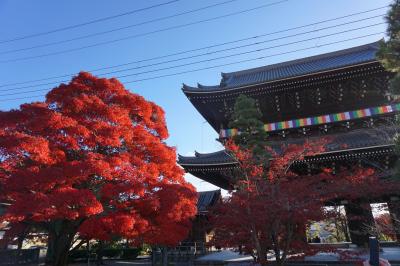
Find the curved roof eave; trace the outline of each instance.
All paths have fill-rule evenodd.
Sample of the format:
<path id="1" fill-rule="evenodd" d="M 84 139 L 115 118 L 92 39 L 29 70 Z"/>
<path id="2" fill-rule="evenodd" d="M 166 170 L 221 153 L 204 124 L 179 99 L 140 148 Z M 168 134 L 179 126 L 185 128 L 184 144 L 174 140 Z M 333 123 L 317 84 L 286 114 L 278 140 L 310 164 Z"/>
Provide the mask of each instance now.
<path id="1" fill-rule="evenodd" d="M 350 48 L 308 57 L 250 69 L 227 73 L 221 73 L 221 80 L 220 85 L 210 86 L 206 86 L 199 84 L 195 87 L 188 86 L 184 85 L 183 90 L 185 94 L 211 94 L 237 90 L 257 85 L 261 85 L 288 80 L 320 74 L 369 64 L 377 63 L 376 53 L 379 48 L 379 41 L 376 42 Z"/>
<path id="2" fill-rule="evenodd" d="M 271 84 L 274 83 L 284 81 L 300 78 L 305 77 L 326 73 L 339 70 L 343 70 L 354 67 L 372 64 L 380 62 L 377 60 L 372 60 L 370 61 L 355 65 L 351 65 L 339 68 L 324 70 L 326 71 L 315 72 L 303 75 L 289 77 L 270 81 L 260 82 L 245 85 L 237 87 L 229 88 L 218 87 L 221 89 L 217 90 L 212 90 L 206 91 L 195 87 L 191 87 L 192 89 L 187 90 L 183 90 L 185 93 L 190 94 L 212 94 L 225 92 L 238 90 L 242 89 L 259 85 Z"/>

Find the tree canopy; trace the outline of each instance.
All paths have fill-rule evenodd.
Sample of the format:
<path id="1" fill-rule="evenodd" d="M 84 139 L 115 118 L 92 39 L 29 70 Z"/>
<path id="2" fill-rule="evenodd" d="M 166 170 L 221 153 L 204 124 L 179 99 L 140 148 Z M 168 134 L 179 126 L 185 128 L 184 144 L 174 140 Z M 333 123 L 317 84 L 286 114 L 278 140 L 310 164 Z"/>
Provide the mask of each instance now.
<path id="1" fill-rule="evenodd" d="M 213 214 L 214 231 L 213 244 L 222 247 L 236 247 L 241 246 L 244 251 L 252 255 L 259 264 L 266 265 L 269 259 L 267 255 L 272 251 L 276 260 L 277 265 L 284 265 L 288 257 L 303 256 L 313 254 L 324 249 L 317 246 L 309 245 L 306 240 L 306 229 L 311 223 L 333 218 L 337 213 L 324 207 L 328 203 L 334 204 L 336 199 L 345 199 L 350 202 L 362 199 L 375 199 L 397 191 L 399 184 L 390 180 L 384 179 L 371 168 L 353 167 L 339 169 L 335 172 L 331 169 L 322 166 L 313 168 L 309 174 L 305 175 L 296 170 L 295 164 L 300 163 L 308 157 L 318 154 L 324 150 L 324 141 L 319 142 L 306 142 L 300 145 L 283 145 L 278 153 L 270 149 L 271 159 L 268 168 L 262 167 L 252 154 L 252 150 L 246 150 L 231 142 L 226 146 L 235 156 L 243 175 L 237 190 L 232 192 L 230 197 L 226 199 L 218 205 Z M 358 220 L 359 216 L 350 218 Z M 328 246 L 326 250 L 334 248 Z"/>
<path id="2" fill-rule="evenodd" d="M 229 127 L 238 129 L 239 134 L 233 137 L 234 142 L 241 147 L 245 149 L 252 149 L 254 156 L 259 157 L 260 160 L 264 160 L 268 155 L 266 152 L 267 142 L 267 134 L 264 129 L 264 125 L 262 121 L 262 115 L 261 111 L 257 108 L 256 101 L 252 98 L 245 95 L 239 95 L 235 102 L 234 107 L 233 113 Z"/>
<path id="3" fill-rule="evenodd" d="M 391 81 L 390 86 L 392 93 L 397 95 L 400 94 L 400 6 L 399 1 L 396 0 L 390 7 L 389 11 L 386 17 L 386 20 L 388 25 L 387 30 L 388 40 L 385 42 L 381 42 L 381 47 L 377 55 L 380 60 L 387 70 L 394 72 L 394 76 Z"/>
<path id="4" fill-rule="evenodd" d="M 49 234 L 49 248 L 53 254 L 54 265 L 64 265 L 73 238 L 78 234 L 85 237 L 106 240 L 114 236 L 124 237 L 135 241 L 144 241 L 151 244 L 173 245 L 184 238 L 190 227 L 190 218 L 196 214 L 196 197 L 195 189 L 183 179 L 183 171 L 176 163 L 176 150 L 164 144 L 168 134 L 163 111 L 159 106 L 128 90 L 116 79 L 97 78 L 88 73 L 82 72 L 67 84 L 63 84 L 51 90 L 46 96 L 46 101 L 20 105 L 19 109 L 0 113 L 0 196 L 2 201 L 10 204 L 0 219 L 13 225 L 24 224 L 34 224 L 46 230 Z"/>

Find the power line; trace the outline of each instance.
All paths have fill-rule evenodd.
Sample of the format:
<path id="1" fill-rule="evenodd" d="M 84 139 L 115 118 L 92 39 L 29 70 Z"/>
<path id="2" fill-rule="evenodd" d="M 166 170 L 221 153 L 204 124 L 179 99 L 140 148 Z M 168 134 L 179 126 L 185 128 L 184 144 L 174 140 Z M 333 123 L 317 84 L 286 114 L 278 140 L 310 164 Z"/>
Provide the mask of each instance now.
<path id="1" fill-rule="evenodd" d="M 358 28 L 330 34 L 315 37 L 297 41 L 292 42 L 284 44 L 271 46 L 243 52 L 228 55 L 215 58 L 207 59 L 195 62 L 178 65 L 166 67 L 164 68 L 141 72 L 131 74 L 127 74 L 122 76 L 118 76 L 117 78 L 124 78 L 129 76 L 133 76 L 145 74 L 175 68 L 185 66 L 193 64 L 203 63 L 217 60 L 224 59 L 235 56 L 239 56 L 247 54 L 259 52 L 276 48 L 278 48 L 291 45 L 323 38 L 329 37 L 349 32 L 367 28 L 375 26 L 385 24 L 383 23 L 380 23 L 376 24 L 365 26 Z M 0 96 L 4 96 L 5 95 L 0 95 Z"/>
<path id="2" fill-rule="evenodd" d="M 63 40 L 54 42 L 49 42 L 51 43 L 37 45 L 29 47 L 16 49 L 5 51 L 0 52 L 0 54 L 6 54 L 18 52 L 40 48 L 61 44 L 78 40 L 85 39 L 91 37 L 97 36 L 114 32 L 144 25 L 165 20 L 201 11 L 215 7 L 235 2 L 240 0 L 230 0 L 210 5 L 195 9 L 183 12 L 146 21 L 130 25 L 109 30 L 90 34 L 85 35 L 78 37 Z"/>
<path id="3" fill-rule="evenodd" d="M 355 16 L 371 12 L 388 7 L 386 6 L 376 8 L 346 15 L 316 22 L 282 30 L 267 33 L 244 38 L 226 42 L 211 45 L 207 46 L 178 52 L 165 55 L 158 56 L 150 58 L 138 60 L 120 64 L 88 70 L 90 72 L 94 72 L 102 70 L 115 68 L 129 65 L 151 61 L 189 53 L 208 49 L 226 45 L 236 43 L 268 36 L 291 31 L 312 26 L 314 26 L 328 22 L 335 21 L 341 19 Z M 75 75 L 76 73 L 67 74 L 61 75 L 38 79 L 25 81 L 21 82 L 17 82 L 5 84 L 1 84 L 0 87 L 4 87 L 23 84 L 36 82 L 48 80 L 59 78 L 69 77 Z M 374 18 L 375 16 L 350 22 L 348 24 L 362 21 L 368 19 Z M 315 31 L 321 30 L 326 28 L 321 28 Z M 32 85 L 28 87 L 33 87 Z"/>
<path id="4" fill-rule="evenodd" d="M 350 24 L 351 22 L 345 23 L 318 29 L 306 32 L 295 34 L 253 43 L 238 46 L 197 55 L 180 58 L 147 65 L 103 73 L 97 74 L 102 76 L 112 74 L 153 66 L 180 61 L 187 59 L 191 59 L 202 56 L 214 54 L 214 53 L 225 52 L 233 50 L 252 46 L 270 42 L 311 33 L 316 32 L 327 29 Z M 351 29 L 338 32 L 310 38 L 306 39 L 278 45 L 272 46 L 265 48 L 261 48 L 254 50 L 229 55 L 215 58 L 207 59 L 195 62 L 194 63 L 200 63 L 212 61 L 245 54 L 252 52 L 256 52 L 274 48 L 277 48 L 303 42 L 332 36 L 345 33 L 363 29 L 384 24 L 385 23 L 381 22 Z M 11 89 L 4 89 L 0 90 L 0 92 L 14 90 L 12 91 L 18 90 L 40 86 L 51 85 L 55 83 L 59 83 L 68 82 L 68 80 L 60 80 L 52 82 L 32 85 L 19 87 Z M 188 63 L 175 66 L 169 66 L 164 68 L 139 72 L 139 74 L 143 74 L 189 65 L 193 63 Z M 116 76 L 117 78 L 121 78 L 126 76 Z M 7 94 L 1 94 L 0 96 L 7 96 Z M 133 75 L 135 74 L 128 74 L 127 76 Z M 28 92 L 34 92 L 33 90 Z"/>
<path id="5" fill-rule="evenodd" d="M 338 32 L 310 38 L 296 41 L 284 44 L 282 44 L 261 48 L 254 50 L 247 51 L 234 54 L 227 55 L 219 57 L 207 59 L 199 61 L 193 62 L 172 66 L 165 67 L 157 69 L 140 72 L 119 76 L 116 76 L 116 78 L 123 78 L 131 76 L 135 76 L 145 74 L 166 70 L 202 63 L 214 61 L 227 58 L 255 53 L 276 48 L 279 48 L 291 45 L 323 38 L 329 37 L 342 34 L 375 26 L 385 24 L 383 23 L 379 23 L 356 28 Z M 17 95 L 34 92 L 47 91 L 47 89 L 38 89 L 34 90 L 17 92 L 12 93 L 0 94 L 1 97 L 6 96 Z M 61 83 L 68 82 L 68 80 L 63 80 L 56 83 Z M 50 85 L 55 83 L 49 84 L 41 84 L 44 85 Z M 105 75 L 104 73 L 99 75 Z M 7 91 L 14 90 L 11 89 Z"/>
<path id="6" fill-rule="evenodd" d="M 1 60 L 0 63 L 6 63 L 22 61 L 39 58 L 62 54 L 81 50 L 85 49 L 113 43 L 145 36 L 151 35 L 157 33 L 168 31 L 175 29 L 182 28 L 194 25 L 212 21 L 224 18 L 246 13 L 264 8 L 283 3 L 290 0 L 281 0 L 271 3 L 262 5 L 252 8 L 230 13 L 223 15 L 188 23 L 182 24 L 177 25 L 156 30 L 148 32 L 132 35 L 124 37 L 102 42 L 100 42 L 88 45 L 70 49 L 44 54 L 33 56 L 23 57 L 12 59 L 5 60 Z"/>
<path id="7" fill-rule="evenodd" d="M 244 60 L 236 61 L 228 63 L 200 68 L 184 71 L 163 75 L 155 76 L 147 78 L 134 80 L 123 82 L 125 84 L 150 80 L 158 79 L 160 78 L 174 76 L 184 74 L 206 70 L 212 69 L 220 67 L 226 66 L 255 61 L 287 54 L 294 53 L 307 50 L 328 46 L 336 44 L 350 41 L 368 37 L 384 34 L 386 32 L 379 32 L 347 39 L 323 44 L 316 46 L 312 46 L 304 48 L 289 51 L 280 53 L 253 58 Z M 14 100 L 29 99 L 46 96 L 44 95 L 33 95 L 35 96 L 30 96 L 14 98 L 4 99 L 0 99 L 0 102 L 12 101 Z"/>
<path id="8" fill-rule="evenodd" d="M 30 38 L 46 35 L 54 33 L 68 30 L 92 24 L 105 21 L 114 19 L 120 17 L 125 16 L 144 11 L 170 4 L 181 1 L 182 0 L 173 0 L 169 1 L 150 6 L 126 12 L 111 16 L 109 16 L 93 20 L 82 23 L 77 24 L 63 27 L 56 29 L 38 33 L 22 36 L 6 40 L 1 40 L 0 43 L 7 43 Z"/>
<path id="9" fill-rule="evenodd" d="M 384 34 L 386 32 L 381 32 L 377 33 L 374 33 L 366 35 L 343 40 L 325 44 L 299 49 L 281 53 L 265 56 L 250 59 L 232 62 L 233 63 L 228 63 L 220 65 L 213 66 L 205 68 L 201 68 L 192 70 L 169 74 L 165 75 L 155 76 L 147 78 L 129 81 L 124 82 L 122 83 L 127 84 L 135 82 L 139 82 L 161 78 L 166 77 L 178 75 L 204 70 L 211 69 L 224 66 L 232 65 L 242 63 L 259 60 L 277 56 L 293 53 L 312 49 L 340 43 L 354 40 L 368 37 L 376 35 Z"/>
<path id="10" fill-rule="evenodd" d="M 359 22 L 379 17 L 382 17 L 382 15 L 374 16 L 362 19 L 344 23 L 317 29 L 299 33 L 261 41 L 251 43 L 232 47 L 213 51 L 195 55 L 184 57 L 179 58 L 171 60 L 163 61 L 156 63 L 138 66 L 136 67 L 112 71 L 103 73 L 99 73 L 99 75 L 106 75 L 118 73 L 138 69 L 159 65 L 174 62 L 185 60 L 208 55 L 234 50 L 247 47 L 258 45 L 270 42 L 276 41 L 308 34 L 318 32 L 324 30 L 335 28 L 342 26 L 348 25 Z M 378 23 L 361 27 L 355 29 L 349 30 L 352 31 L 370 27 L 385 24 L 383 21 L 382 23 Z M 324 36 L 316 37 L 317 38 L 326 37 Z M 349 32 L 347 31 L 343 31 L 344 32 Z"/>

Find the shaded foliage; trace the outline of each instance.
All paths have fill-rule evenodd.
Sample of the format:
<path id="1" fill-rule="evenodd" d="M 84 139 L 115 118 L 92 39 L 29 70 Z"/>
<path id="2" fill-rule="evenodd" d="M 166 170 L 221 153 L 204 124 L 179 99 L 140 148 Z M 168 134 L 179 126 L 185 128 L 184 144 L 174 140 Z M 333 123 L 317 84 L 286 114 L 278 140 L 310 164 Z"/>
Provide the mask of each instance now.
<path id="1" fill-rule="evenodd" d="M 335 173 L 328 169 L 323 168 L 319 171 L 306 175 L 301 175 L 294 171 L 292 166 L 305 158 L 319 153 L 324 150 L 324 141 L 317 143 L 305 143 L 301 145 L 288 145 L 282 148 L 283 152 L 279 154 L 269 150 L 272 157 L 268 168 L 263 167 L 259 162 L 255 160 L 250 150 L 245 150 L 234 144 L 228 143 L 228 147 L 235 155 L 240 165 L 243 176 L 237 190 L 232 192 L 231 196 L 218 206 L 214 213 L 215 235 L 213 239 L 213 244 L 218 246 L 227 247 L 243 246 L 243 250 L 253 255 L 256 261 L 262 264 L 266 264 L 268 260 L 267 253 L 272 252 L 276 258 L 277 265 L 283 265 L 289 256 L 306 256 L 320 251 L 321 247 L 309 245 L 306 240 L 306 227 L 312 222 L 335 218 L 337 214 L 335 210 L 330 211 L 323 207 L 331 200 L 344 198 L 350 200 L 369 197 L 375 198 L 398 190 L 398 185 L 389 180 L 384 180 L 371 169 L 356 168 L 343 169 Z M 331 248 L 325 247 L 326 251 Z"/>
<path id="2" fill-rule="evenodd" d="M 393 94 L 400 95 L 400 6 L 399 1 L 396 0 L 390 7 L 389 11 L 386 17 L 386 21 L 388 25 L 387 30 L 387 34 L 389 38 L 386 42 L 382 40 L 380 49 L 377 55 L 380 60 L 387 70 L 394 72 L 394 77 L 390 83 L 390 88 Z"/>

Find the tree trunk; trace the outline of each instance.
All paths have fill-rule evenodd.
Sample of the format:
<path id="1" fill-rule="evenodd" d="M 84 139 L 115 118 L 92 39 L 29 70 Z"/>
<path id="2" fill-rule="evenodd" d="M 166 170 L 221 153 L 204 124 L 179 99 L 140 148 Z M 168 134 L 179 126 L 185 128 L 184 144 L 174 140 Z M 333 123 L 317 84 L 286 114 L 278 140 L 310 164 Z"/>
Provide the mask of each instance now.
<path id="1" fill-rule="evenodd" d="M 47 262 L 54 266 L 66 266 L 68 262 L 69 249 L 70 249 L 78 228 L 75 224 L 68 221 L 57 221 L 49 230 L 48 248 L 47 257 Z"/>
<path id="2" fill-rule="evenodd" d="M 343 230 L 344 235 L 345 237 L 345 241 L 347 242 L 351 242 L 351 240 L 349 230 L 347 225 L 347 221 L 344 219 L 342 219 L 341 222 L 341 227 Z"/>
<path id="3" fill-rule="evenodd" d="M 253 223 L 251 227 L 253 228 L 251 234 L 254 244 L 257 254 L 258 263 L 261 265 L 267 265 L 267 258 L 266 249 L 263 248 L 257 235 L 257 232 L 255 226 L 254 227 Z"/>
<path id="4" fill-rule="evenodd" d="M 104 264 L 103 259 L 104 242 L 100 240 L 99 242 L 98 240 L 98 247 L 96 253 L 96 265 L 102 265 Z"/>
<path id="5" fill-rule="evenodd" d="M 52 248 L 51 261 L 53 266 L 63 266 L 67 265 L 68 259 L 69 250 L 72 242 L 69 236 L 67 235 L 53 235 L 52 239 L 51 237 L 53 243 L 51 243 Z"/>
<path id="6" fill-rule="evenodd" d="M 21 250 L 23 246 L 23 242 L 25 239 L 25 235 L 19 235 L 17 241 L 17 249 L 20 250 Z"/>
<path id="7" fill-rule="evenodd" d="M 375 228 L 375 224 L 373 216 L 371 207 L 369 203 L 363 203 L 359 201 L 353 201 L 345 205 L 345 208 L 350 236 L 353 244 L 355 244 L 359 247 L 368 247 L 369 236 L 371 235 L 371 229 Z"/>
<path id="8" fill-rule="evenodd" d="M 266 265 L 267 263 L 267 257 L 266 250 L 264 250 L 260 242 L 260 240 L 257 234 L 257 230 L 255 224 L 251 222 L 250 224 L 251 230 L 251 237 L 254 244 L 257 254 L 257 259 L 259 264 L 262 265 Z M 246 206 L 246 210 L 249 217 L 252 217 L 252 213 L 250 207 L 248 206 Z"/>
<path id="9" fill-rule="evenodd" d="M 392 220 L 392 224 L 395 231 L 397 242 L 400 243 L 400 201 L 389 201 L 387 203 L 390 215 Z"/>
<path id="10" fill-rule="evenodd" d="M 156 248 L 157 247 L 153 246 L 151 248 L 152 252 L 151 250 L 151 256 L 152 266 L 155 266 L 157 264 L 156 255 Z"/>
<path id="11" fill-rule="evenodd" d="M 279 247 L 279 244 L 275 236 L 272 236 L 273 242 L 273 250 L 275 255 L 276 265 L 282 265 L 281 258 L 281 256 L 280 251 L 281 251 Z"/>

